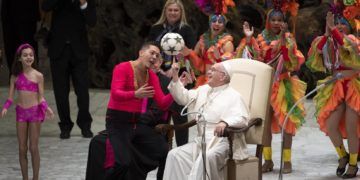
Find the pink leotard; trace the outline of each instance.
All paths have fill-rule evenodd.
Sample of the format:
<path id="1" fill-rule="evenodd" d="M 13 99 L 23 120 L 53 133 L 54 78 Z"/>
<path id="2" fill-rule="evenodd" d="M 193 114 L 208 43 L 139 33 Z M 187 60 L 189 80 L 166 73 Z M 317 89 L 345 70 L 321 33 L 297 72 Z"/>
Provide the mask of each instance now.
<path id="1" fill-rule="evenodd" d="M 15 86 L 16 90 L 26 91 L 37 92 L 39 91 L 38 85 L 39 84 L 32 81 L 28 80 L 24 74 L 25 73 L 20 73 L 22 74 L 19 74 L 17 79 L 15 83 Z"/>

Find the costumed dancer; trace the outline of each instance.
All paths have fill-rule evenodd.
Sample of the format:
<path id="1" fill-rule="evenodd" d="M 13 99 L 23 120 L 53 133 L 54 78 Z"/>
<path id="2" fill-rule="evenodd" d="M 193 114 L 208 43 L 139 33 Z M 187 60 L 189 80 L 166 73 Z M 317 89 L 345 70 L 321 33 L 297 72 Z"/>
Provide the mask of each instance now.
<path id="1" fill-rule="evenodd" d="M 33 47 L 28 44 L 21 44 L 18 48 L 15 54 L 15 59 L 12 66 L 10 81 L 9 94 L 8 98 L 3 106 L 1 114 L 2 118 L 7 114 L 7 111 L 13 102 L 14 95 L 16 89 L 18 94 L 16 109 L 16 125 L 19 148 L 19 158 L 22 176 L 26 180 L 28 179 L 28 160 L 27 156 L 28 148 L 30 151 L 33 170 L 33 179 L 38 180 L 39 178 L 40 159 L 39 146 L 38 148 L 41 124 L 45 120 L 46 111 L 52 119 L 54 115 L 52 109 L 47 104 L 43 96 L 44 94 L 44 79 L 42 73 L 41 73 L 35 69 L 35 52 Z M 27 146 L 29 141 L 29 147 Z"/>
<path id="2" fill-rule="evenodd" d="M 253 27 L 252 29 L 246 21 L 243 26 L 245 37 L 240 43 L 235 53 L 237 57 L 250 58 L 259 60 L 272 66 L 275 70 L 274 80 L 271 97 L 272 117 L 271 126 L 266 127 L 263 153 L 265 161 L 262 167 L 262 172 L 268 172 L 273 170 L 272 151 L 271 145 L 272 137 L 272 133 L 280 133 L 286 116 L 290 109 L 299 99 L 305 95 L 306 83 L 300 80 L 293 72 L 297 71 L 304 62 L 304 56 L 297 48 L 296 41 L 292 34 L 288 32 L 288 26 L 285 20 L 285 13 L 289 12 L 293 18 L 297 15 L 298 5 L 295 1 L 283 1 L 273 1 L 274 8 L 268 12 L 265 29 L 258 36 L 256 40 L 252 37 L 253 33 Z M 295 134 L 297 129 L 304 123 L 305 111 L 303 102 L 296 106 L 285 127 L 283 151 L 284 163 L 283 173 L 292 173 L 291 154 L 292 138 Z"/>
<path id="3" fill-rule="evenodd" d="M 261 60 L 260 57 L 260 49 L 256 39 L 253 36 L 254 32 L 254 28 L 252 26 L 250 29 L 250 26 L 248 22 L 246 21 L 244 21 L 243 28 L 243 32 L 245 36 L 245 37 L 241 39 L 238 46 L 235 51 L 235 57 L 238 58 L 254 59 Z"/>
<path id="4" fill-rule="evenodd" d="M 318 84 L 324 83 L 340 72 L 343 77 L 319 90 L 314 98 L 316 110 L 316 115 L 320 130 L 326 133 L 331 140 L 339 157 L 336 175 L 343 178 L 351 178 L 355 177 L 358 170 L 357 163 L 360 127 L 359 125 L 360 101 L 360 47 L 359 38 L 350 33 L 355 31 L 350 24 L 356 20 L 359 20 L 360 12 L 350 14 L 356 16 L 345 18 L 340 14 L 345 6 L 337 2 L 331 9 L 332 13 L 328 12 L 326 19 L 326 27 L 325 34 L 314 39 L 308 53 L 308 59 L 306 63 L 310 70 L 314 72 L 319 71 L 329 74 L 325 79 L 318 81 Z M 343 138 L 348 138 L 348 144 L 349 154 L 347 153 L 343 143 Z M 357 8 L 360 8 L 360 2 L 357 2 Z M 346 171 L 346 164 L 350 164 L 349 165 Z M 343 15 L 346 15 L 344 10 Z"/>
<path id="5" fill-rule="evenodd" d="M 213 64 L 227 60 L 232 58 L 234 49 L 233 38 L 230 34 L 226 32 L 225 28 L 227 21 L 227 19 L 224 14 L 226 14 L 227 10 L 227 6 L 235 7 L 235 3 L 231 0 L 223 0 L 209 1 L 197 0 L 196 3 L 199 7 L 205 14 L 209 15 L 209 29 L 205 33 L 201 35 L 199 40 L 196 45 L 194 50 L 190 50 L 186 48 L 184 48 L 183 54 L 189 58 L 193 66 L 197 71 L 196 88 L 206 83 L 207 81 L 206 73 Z"/>

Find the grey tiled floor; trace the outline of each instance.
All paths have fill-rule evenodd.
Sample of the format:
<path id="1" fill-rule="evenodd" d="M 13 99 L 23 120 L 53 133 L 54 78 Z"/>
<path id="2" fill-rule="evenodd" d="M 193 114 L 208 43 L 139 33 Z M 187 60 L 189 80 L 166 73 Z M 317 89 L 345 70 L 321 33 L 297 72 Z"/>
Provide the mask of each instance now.
<path id="1" fill-rule="evenodd" d="M 42 180 L 80 180 L 85 179 L 85 175 L 89 140 L 81 137 L 80 129 L 75 125 L 69 140 L 60 140 L 58 136 L 60 132 L 57 123 L 59 120 L 57 116 L 54 120 L 47 120 L 42 125 L 40 142 L 41 164 L 40 174 Z M 311 101 L 306 101 L 307 114 L 306 123 L 298 132 L 293 141 L 292 161 L 294 170 L 292 174 L 284 175 L 284 179 L 296 180 L 311 179 L 325 180 L 338 179 L 335 175 L 335 171 L 337 166 L 337 157 L 335 151 L 330 142 L 329 138 L 320 132 L 313 116 L 314 112 L 314 108 Z M 0 180 L 20 180 L 21 176 L 20 167 L 18 161 L 18 148 L 15 127 L 15 115 L 14 108 L 11 108 L 5 118 L 0 120 Z M 109 95 L 109 90 L 104 90 L 90 89 L 90 111 L 94 120 L 92 125 L 92 129 L 94 133 L 101 131 L 105 128 L 104 123 L 106 107 Z M 279 135 L 275 135 L 273 139 L 273 157 L 275 165 L 274 171 L 263 175 L 263 179 L 274 180 L 278 178 L 280 153 L 280 139 Z M 45 68 L 48 62 L 46 60 L 43 65 L 43 72 L 47 81 L 45 84 L 45 96 L 49 104 L 56 112 L 56 108 L 51 83 L 51 78 L 49 70 Z M 5 100 L 7 95 L 6 76 L 6 68 L 0 68 L 0 105 Z M 76 97 L 73 91 L 70 93 L 71 113 L 72 120 L 75 120 L 77 111 L 76 102 Z M 147 180 L 156 180 L 156 170 L 148 174 Z M 190 141 L 195 135 L 194 128 L 190 130 Z M 250 146 L 249 151 L 254 154 L 256 147 Z M 29 174 L 31 174 L 31 163 L 29 163 Z M 28 157 L 30 161 L 30 153 Z"/>
<path id="2" fill-rule="evenodd" d="M 61 140 L 58 138 L 59 130 L 57 125 L 58 119 L 57 117 L 53 120 L 48 120 L 43 123 L 40 141 L 41 161 L 41 170 L 40 168 L 41 179 L 49 180 L 78 180 L 85 178 L 85 173 L 87 158 L 89 139 L 85 139 L 80 136 L 80 131 L 78 127 L 73 128 L 71 139 L 67 140 Z M 301 179 L 337 179 L 334 173 L 337 165 L 337 157 L 329 139 L 322 133 L 318 129 L 314 119 L 311 114 L 313 114 L 313 106 L 311 102 L 307 101 L 306 106 L 308 110 L 307 123 L 300 130 L 294 139 L 293 146 L 293 164 L 294 172 L 288 175 L 284 175 L 284 179 L 290 179 L 294 180 Z M 14 180 L 21 179 L 20 169 L 18 161 L 17 141 L 16 137 L 14 108 L 12 108 L 4 119 L 0 119 L 0 180 Z M 93 132 L 97 132 L 104 129 L 104 119 L 109 90 L 90 90 L 91 104 L 90 110 L 94 120 L 92 127 Z M 280 152 L 279 154 L 280 140 L 279 135 L 275 135 L 273 142 L 273 157 L 275 164 L 275 171 L 263 175 L 263 179 L 277 179 L 279 166 Z M 50 106 L 56 111 L 53 94 L 51 90 L 47 90 L 45 94 Z M 76 100 L 73 91 L 70 95 L 70 101 L 72 105 L 72 118 L 75 119 L 75 115 L 77 111 L 75 106 Z M 0 99 L 3 100 L 6 98 L 7 87 L 0 87 Z M 149 174 L 148 180 L 155 180 L 155 170 Z M 190 129 L 190 140 L 195 134 L 195 129 Z M 254 153 L 255 147 L 250 146 L 249 153 Z M 31 175 L 31 170 L 29 166 L 29 172 Z"/>

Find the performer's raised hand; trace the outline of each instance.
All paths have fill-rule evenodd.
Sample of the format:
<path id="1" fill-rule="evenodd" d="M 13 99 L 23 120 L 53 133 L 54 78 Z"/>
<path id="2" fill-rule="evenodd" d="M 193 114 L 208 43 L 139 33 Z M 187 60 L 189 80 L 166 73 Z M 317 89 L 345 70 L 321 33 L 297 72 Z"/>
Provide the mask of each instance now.
<path id="1" fill-rule="evenodd" d="M 174 57 L 171 68 L 172 72 L 172 78 L 174 82 L 178 81 L 179 77 L 178 76 L 179 70 L 180 70 L 178 62 L 177 63 Z"/>
<path id="2" fill-rule="evenodd" d="M 326 25 L 331 31 L 334 27 L 335 28 L 334 16 L 335 15 L 330 12 L 328 12 L 326 18 Z"/>
<path id="3" fill-rule="evenodd" d="M 246 20 L 243 25 L 243 31 L 244 35 L 248 38 L 251 38 L 253 35 L 254 31 L 254 27 L 251 27 L 251 30 L 250 27 L 250 26 L 248 22 Z"/>
<path id="4" fill-rule="evenodd" d="M 288 24 L 284 22 L 285 23 L 282 23 L 280 27 L 281 31 L 280 32 L 280 36 L 281 44 L 284 45 L 285 45 L 285 34 L 288 30 Z"/>
<path id="5" fill-rule="evenodd" d="M 331 35 L 331 31 L 329 27 L 326 25 L 325 30 L 324 36 L 329 37 Z"/>
<path id="6" fill-rule="evenodd" d="M 288 24 L 285 22 L 283 22 L 280 27 L 281 32 L 279 33 L 282 35 L 284 35 L 288 30 Z"/>
<path id="7" fill-rule="evenodd" d="M 187 85 L 193 83 L 193 81 L 192 76 L 187 72 L 185 71 L 181 74 L 180 79 L 180 80 L 185 87 Z"/>
<path id="8" fill-rule="evenodd" d="M 154 91 L 153 87 L 148 85 L 149 84 L 144 84 L 144 85 L 140 87 L 140 88 L 135 91 L 135 97 L 138 98 L 144 98 L 148 97 L 150 98 L 154 96 Z"/>

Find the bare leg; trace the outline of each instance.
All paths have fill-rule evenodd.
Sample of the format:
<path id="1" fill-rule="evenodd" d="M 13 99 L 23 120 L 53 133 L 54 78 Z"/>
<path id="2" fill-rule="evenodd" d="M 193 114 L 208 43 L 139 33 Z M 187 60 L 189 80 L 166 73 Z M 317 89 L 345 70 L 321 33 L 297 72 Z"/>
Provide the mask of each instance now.
<path id="1" fill-rule="evenodd" d="M 17 131 L 17 135 L 19 147 L 19 159 L 23 180 L 28 180 L 28 163 L 27 154 L 28 146 L 27 148 L 28 130 L 28 123 L 24 122 L 18 122 L 16 123 Z"/>
<path id="2" fill-rule="evenodd" d="M 32 122 L 34 123 L 29 123 L 29 128 L 30 146 L 30 151 L 32 160 L 33 174 L 33 180 L 38 180 L 39 178 L 40 159 L 39 148 L 38 148 L 40 132 L 41 127 L 41 123 L 39 122 Z"/>
<path id="3" fill-rule="evenodd" d="M 339 123 L 342 116 L 345 110 L 345 103 L 342 103 L 332 112 L 327 120 L 326 125 L 328 132 L 330 138 L 332 142 L 335 147 L 339 147 L 339 146 L 343 145 L 343 140 L 341 134 L 339 130 Z"/>
<path id="4" fill-rule="evenodd" d="M 359 139 L 357 131 L 358 127 L 359 116 L 356 111 L 351 108 L 350 106 L 346 105 L 345 117 L 346 123 L 346 129 L 348 141 L 349 152 L 350 156 L 348 169 L 343 177 L 344 178 L 351 178 L 356 177 L 357 171 L 358 171 L 357 162 Z"/>
<path id="5" fill-rule="evenodd" d="M 265 125 L 263 139 L 264 137 L 263 143 L 264 147 L 271 147 L 272 137 L 272 132 L 271 128 L 272 122 L 270 121 L 272 121 L 271 117 L 272 117 L 274 112 L 271 107 L 271 109 L 269 114 L 270 118 L 269 121 Z"/>
<path id="6" fill-rule="evenodd" d="M 271 120 L 273 120 L 270 118 L 268 122 L 265 125 L 264 130 L 263 141 L 264 147 L 263 152 L 265 161 L 262 167 L 262 172 L 264 173 L 272 171 L 274 165 L 272 159 L 272 151 L 271 147 L 272 137 L 272 133 L 271 128 L 272 124 Z M 274 112 L 273 113 L 272 107 L 269 114 L 270 117 L 273 117 L 272 116 Z"/>
<path id="7" fill-rule="evenodd" d="M 345 103 L 343 102 L 332 112 L 327 120 L 326 125 L 329 137 L 337 151 L 339 158 L 338 164 L 339 163 L 338 167 L 336 171 L 336 175 L 340 178 L 345 171 L 346 166 L 348 162 L 348 157 L 343 155 L 346 154 L 343 144 L 343 141 L 342 136 L 339 130 L 339 123 L 345 111 Z"/>
<path id="8" fill-rule="evenodd" d="M 292 145 L 292 135 L 287 133 L 284 133 L 284 147 L 283 145 L 284 149 L 291 149 Z"/>
<path id="9" fill-rule="evenodd" d="M 348 137 L 349 153 L 351 153 L 356 154 L 358 151 L 359 142 L 359 138 L 357 132 L 358 126 L 359 116 L 356 111 L 355 111 L 350 107 L 347 104 L 345 114 L 347 137 Z"/>
<path id="10" fill-rule="evenodd" d="M 292 135 L 287 133 L 284 133 L 284 147 L 283 145 L 284 152 L 283 150 L 284 156 L 284 161 L 283 172 L 284 174 L 293 172 L 292 171 L 291 156 L 292 139 Z"/>

